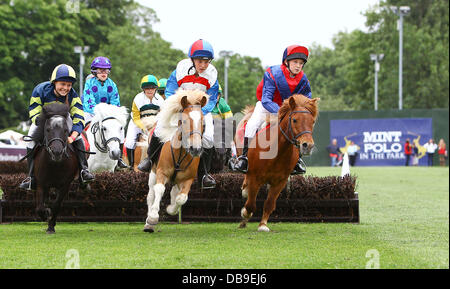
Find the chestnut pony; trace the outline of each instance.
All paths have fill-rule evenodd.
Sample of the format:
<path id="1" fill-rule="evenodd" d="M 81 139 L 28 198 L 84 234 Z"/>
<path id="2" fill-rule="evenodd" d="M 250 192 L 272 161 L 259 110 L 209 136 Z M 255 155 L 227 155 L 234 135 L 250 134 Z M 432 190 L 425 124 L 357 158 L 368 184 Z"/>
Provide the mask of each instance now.
<path id="1" fill-rule="evenodd" d="M 247 197 L 247 201 L 241 211 L 241 215 L 243 219 L 240 224 L 240 228 L 245 228 L 247 223 L 256 209 L 256 198 L 261 186 L 265 184 L 269 184 L 270 188 L 264 204 L 263 215 L 259 225 L 258 231 L 270 232 L 267 224 L 270 214 L 275 210 L 276 202 L 288 179 L 298 159 L 300 153 L 303 155 L 309 155 L 314 145 L 312 134 L 314 126 L 318 113 L 318 108 L 317 104 L 318 98 L 310 99 L 302 95 L 294 95 L 284 101 L 278 112 L 278 116 L 276 122 L 271 124 L 270 128 L 261 130 L 249 145 L 248 156 L 248 171 L 245 176 L 242 188 L 242 197 Z"/>
<path id="2" fill-rule="evenodd" d="M 77 158 L 73 147 L 67 140 L 71 129 L 68 124 L 69 112 L 69 106 L 59 103 L 53 103 L 43 107 L 42 111 L 39 117 L 39 126 L 31 137 L 36 144 L 34 155 L 34 169 L 37 186 L 36 193 L 36 212 L 43 221 L 48 221 L 47 234 L 55 233 L 56 220 L 63 200 L 70 188 L 71 183 L 78 174 L 79 166 Z M 49 192 L 51 188 L 55 188 L 57 192 L 57 196 L 52 206 L 49 208 Z M 71 126 L 71 120 L 69 122 Z"/>
<path id="3" fill-rule="evenodd" d="M 197 170 L 202 150 L 203 116 L 201 108 L 208 102 L 208 95 L 199 90 L 179 90 L 176 94 L 167 99 L 160 113 L 159 121 L 162 123 L 159 139 L 164 142 L 158 161 L 154 163 L 149 176 L 149 192 L 147 198 L 148 210 L 148 214 L 144 228 L 144 232 L 154 232 L 156 226 L 159 220 L 160 201 L 165 191 L 165 184 L 170 182 L 172 186 L 170 194 L 171 196 L 171 202 L 166 210 L 169 215 L 176 215 L 180 207 L 186 203 L 191 186 L 194 180 L 197 176 Z"/>

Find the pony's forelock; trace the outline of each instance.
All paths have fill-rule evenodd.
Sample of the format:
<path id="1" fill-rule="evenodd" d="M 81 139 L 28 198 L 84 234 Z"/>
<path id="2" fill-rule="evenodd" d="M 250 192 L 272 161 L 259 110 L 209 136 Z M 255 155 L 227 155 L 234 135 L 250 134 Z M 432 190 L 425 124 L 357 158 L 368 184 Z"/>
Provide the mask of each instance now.
<path id="1" fill-rule="evenodd" d="M 100 103 L 95 106 L 94 111 L 94 116 L 92 119 L 92 123 L 94 123 L 102 120 L 108 117 L 112 116 L 118 119 L 122 126 L 126 126 L 126 125 L 128 118 L 128 114 L 127 109 L 124 105 L 119 107 L 114 105 L 104 103 Z"/>

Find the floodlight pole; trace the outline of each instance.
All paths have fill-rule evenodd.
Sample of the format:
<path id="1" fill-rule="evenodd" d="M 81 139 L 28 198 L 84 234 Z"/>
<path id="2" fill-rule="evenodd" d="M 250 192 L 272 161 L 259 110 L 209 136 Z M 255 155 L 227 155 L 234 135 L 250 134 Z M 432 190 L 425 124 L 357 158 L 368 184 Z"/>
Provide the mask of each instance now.
<path id="1" fill-rule="evenodd" d="M 85 63 L 85 60 L 84 53 L 87 53 L 89 50 L 89 46 L 82 46 L 84 47 L 79 46 L 75 46 L 74 48 L 74 52 L 80 54 L 80 69 L 79 74 L 80 82 L 79 95 L 82 100 L 83 98 L 83 89 L 84 91 L 83 82 L 83 67 Z"/>
<path id="2" fill-rule="evenodd" d="M 379 61 L 383 60 L 384 54 L 371 54 L 370 56 L 371 60 L 375 62 L 375 69 L 374 67 L 375 73 L 374 94 L 374 110 L 377 111 L 378 109 L 378 73 L 380 66 Z"/>
<path id="3" fill-rule="evenodd" d="M 231 51 L 221 51 L 219 54 L 220 56 L 224 58 L 224 69 L 225 67 L 224 74 L 224 97 L 226 102 L 228 103 L 228 76 L 229 58 L 232 56 L 233 52 Z"/>
<path id="4" fill-rule="evenodd" d="M 402 75 L 403 49 L 403 16 L 404 16 L 408 15 L 410 11 L 410 7 L 408 6 L 404 6 L 398 7 L 392 6 L 391 9 L 399 18 L 397 28 L 399 31 L 399 110 L 402 110 L 403 105 L 402 90 Z"/>

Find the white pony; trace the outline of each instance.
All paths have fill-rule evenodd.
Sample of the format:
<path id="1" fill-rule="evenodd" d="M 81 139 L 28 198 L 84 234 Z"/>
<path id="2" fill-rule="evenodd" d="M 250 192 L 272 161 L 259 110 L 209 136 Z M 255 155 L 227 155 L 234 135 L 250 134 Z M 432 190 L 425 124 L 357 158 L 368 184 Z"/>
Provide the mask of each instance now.
<path id="1" fill-rule="evenodd" d="M 94 172 L 107 171 L 113 172 L 121 155 L 120 147 L 120 143 L 124 138 L 124 128 L 127 122 L 128 116 L 127 108 L 123 106 L 119 107 L 114 105 L 103 103 L 95 105 L 94 112 L 94 116 L 91 121 L 91 125 L 86 132 L 91 152 L 97 153 L 89 156 L 88 163 L 89 169 Z"/>

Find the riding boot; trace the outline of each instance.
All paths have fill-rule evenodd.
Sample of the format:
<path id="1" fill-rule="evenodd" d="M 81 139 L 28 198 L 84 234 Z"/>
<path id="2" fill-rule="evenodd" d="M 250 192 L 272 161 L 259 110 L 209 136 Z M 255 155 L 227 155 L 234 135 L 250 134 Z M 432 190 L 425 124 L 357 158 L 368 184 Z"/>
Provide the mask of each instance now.
<path id="1" fill-rule="evenodd" d="M 81 180 L 83 183 L 87 183 L 93 181 L 95 178 L 93 174 L 88 170 L 88 165 L 86 155 L 84 151 L 85 150 L 84 143 L 82 139 L 78 139 L 72 143 L 75 149 L 75 150 L 78 160 L 80 168 L 80 176 Z"/>
<path id="2" fill-rule="evenodd" d="M 120 145 L 120 158 L 118 160 L 117 167 L 120 169 L 128 168 L 128 165 L 124 162 L 122 158 L 123 154 L 123 148 L 124 144 L 122 142 Z"/>
<path id="3" fill-rule="evenodd" d="M 296 164 L 292 172 L 291 171 L 291 175 L 305 174 L 306 172 L 306 166 L 300 155 L 297 163 Z"/>
<path id="4" fill-rule="evenodd" d="M 248 169 L 248 158 L 247 158 L 249 142 L 250 144 L 251 140 L 251 139 L 247 137 L 244 137 L 244 142 L 243 153 L 237 158 L 237 162 L 235 166 L 235 169 L 243 173 L 247 173 Z"/>
<path id="5" fill-rule="evenodd" d="M 211 167 L 211 162 L 214 151 L 214 148 L 206 149 L 204 147 L 200 160 L 198 171 L 198 180 L 201 185 L 202 190 L 203 189 L 210 189 L 215 188 L 216 184 L 216 182 L 214 178 L 208 173 Z"/>
<path id="6" fill-rule="evenodd" d="M 130 169 L 133 170 L 134 164 L 134 155 L 135 149 L 128 149 L 127 147 L 126 152 L 127 150 L 127 156 L 129 164 Z"/>
<path id="7" fill-rule="evenodd" d="M 162 146 L 160 141 L 158 137 L 154 134 L 153 134 L 151 138 L 151 140 L 147 150 L 147 157 L 141 161 L 139 165 L 138 164 L 138 169 L 143 172 L 149 172 L 152 166 L 152 160 L 151 160 L 154 155 L 158 153 L 157 150 L 160 150 Z"/>
<path id="8" fill-rule="evenodd" d="M 28 158 L 27 156 L 28 172 L 28 177 L 22 181 L 20 185 L 19 184 L 19 188 L 24 189 L 29 191 L 37 189 L 36 188 L 36 184 L 34 174 L 34 158 L 32 152 L 34 148 L 33 149 L 27 148 L 27 152 Z"/>

